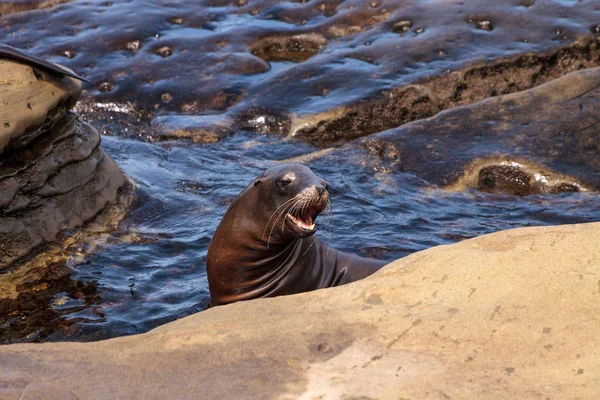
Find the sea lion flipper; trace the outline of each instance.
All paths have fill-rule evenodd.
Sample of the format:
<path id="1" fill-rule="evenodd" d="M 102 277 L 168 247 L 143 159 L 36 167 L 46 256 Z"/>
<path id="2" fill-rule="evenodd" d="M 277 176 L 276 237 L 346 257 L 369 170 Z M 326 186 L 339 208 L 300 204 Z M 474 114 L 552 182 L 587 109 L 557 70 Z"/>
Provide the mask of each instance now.
<path id="1" fill-rule="evenodd" d="M 82 77 L 68 70 L 62 68 L 56 64 L 47 61 L 38 57 L 30 55 L 13 47 L 0 43 L 0 58 L 4 58 L 29 64 L 30 65 L 62 75 L 77 79 L 85 82 L 92 83 L 87 79 Z"/>

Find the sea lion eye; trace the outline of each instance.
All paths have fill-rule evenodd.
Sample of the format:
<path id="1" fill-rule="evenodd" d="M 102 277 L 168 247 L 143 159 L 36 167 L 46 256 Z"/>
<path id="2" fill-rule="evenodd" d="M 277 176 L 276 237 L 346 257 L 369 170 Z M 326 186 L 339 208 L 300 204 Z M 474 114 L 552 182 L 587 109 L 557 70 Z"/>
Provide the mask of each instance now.
<path id="1" fill-rule="evenodd" d="M 291 180 L 287 179 L 283 179 L 278 182 L 279 186 L 283 189 L 286 189 L 292 182 Z"/>

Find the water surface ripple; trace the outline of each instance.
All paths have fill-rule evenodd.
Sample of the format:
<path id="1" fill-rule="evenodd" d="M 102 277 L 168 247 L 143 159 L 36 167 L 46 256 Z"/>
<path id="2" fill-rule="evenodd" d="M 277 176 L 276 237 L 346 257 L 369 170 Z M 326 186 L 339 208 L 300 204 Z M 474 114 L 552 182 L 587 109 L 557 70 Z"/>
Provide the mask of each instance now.
<path id="1" fill-rule="evenodd" d="M 218 144 L 181 146 L 175 145 L 158 146 L 128 139 L 105 137 L 103 146 L 139 185 L 140 198 L 136 207 L 109 241 L 98 249 L 80 265 L 76 265 L 70 279 L 95 286 L 96 294 L 92 305 L 58 292 L 48 306 L 58 313 L 56 318 L 65 320 L 62 328 L 50 333 L 42 327 L 28 340 L 91 340 L 143 332 L 159 325 L 205 309 L 210 304 L 205 269 L 206 252 L 212 235 L 231 200 L 258 174 L 273 163 L 265 160 L 279 159 L 312 151 L 312 146 L 248 132 L 242 132 Z M 319 238 L 339 249 L 389 261 L 432 246 L 452 243 L 478 235 L 521 226 L 587 222 L 600 220 L 600 204 L 595 193 L 585 193 L 522 197 L 476 192 L 459 193 L 445 191 L 409 174 L 378 173 L 356 165 L 340 165 L 323 158 L 308 165 L 330 183 L 334 213 L 318 219 Z M 54 306 L 58 298 L 66 299 Z"/>
<path id="2" fill-rule="evenodd" d="M 66 263 L 73 271 L 47 284 L 44 291 L 20 294 L 17 303 L 0 301 L 0 343 L 72 340 L 87 341 L 138 333 L 210 307 L 205 262 L 209 241 L 230 202 L 251 180 L 277 161 L 321 150 L 314 144 L 286 139 L 287 134 L 305 129 L 311 139 L 327 131 L 336 145 L 347 139 L 391 128 L 411 120 L 430 116 L 445 108 L 472 103 L 488 97 L 527 89 L 565 73 L 600 64 L 600 54 L 594 41 L 600 30 L 600 7 L 596 0 L 566 1 L 407 1 L 324 0 L 320 1 L 225 0 L 181 1 L 134 0 L 128 1 L 76 0 L 45 10 L 8 13 L 11 3 L 18 11 L 50 2 L 4 2 L 0 40 L 72 67 L 95 83 L 84 92 L 83 106 L 81 114 L 103 130 L 103 147 L 139 186 L 137 203 L 118 229 L 80 259 L 75 257 Z M 520 197 L 475 191 L 449 192 L 411 173 L 374 170 L 339 156 L 313 160 L 307 164 L 330 185 L 333 215 L 318 218 L 319 238 L 340 250 L 391 261 L 423 249 L 515 227 L 600 221 L 600 203 L 595 192 Z M 157 144 L 138 140 L 161 130 L 192 133 L 193 141 L 168 141 Z M 512 57 L 512 64 L 488 69 L 485 64 Z M 460 70 L 476 64 L 480 66 L 467 81 Z M 530 54 L 563 51 L 540 60 Z M 484 155 L 481 146 L 473 146 L 473 157 Z M 422 138 L 406 136 L 417 147 Z M 415 89 L 414 82 L 430 82 Z M 407 95 L 398 88 L 408 86 Z"/>

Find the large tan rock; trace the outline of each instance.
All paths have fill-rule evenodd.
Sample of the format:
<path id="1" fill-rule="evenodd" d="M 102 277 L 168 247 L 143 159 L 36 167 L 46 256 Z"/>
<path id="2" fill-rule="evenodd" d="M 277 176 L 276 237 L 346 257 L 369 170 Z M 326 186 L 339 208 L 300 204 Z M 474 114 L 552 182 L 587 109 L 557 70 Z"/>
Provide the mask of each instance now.
<path id="1" fill-rule="evenodd" d="M 22 147 L 46 129 L 51 128 L 53 124 L 63 116 L 65 112 L 73 107 L 81 94 L 81 82 L 77 80 L 68 78 L 57 78 L 33 69 L 27 65 L 0 58 L 0 154 L 7 147 Z"/>
<path id="2" fill-rule="evenodd" d="M 600 223 L 581 225 L 518 229 L 488 235 L 447 246 L 436 247 L 396 261 L 369 278 L 350 285 L 293 296 L 256 300 L 214 308 L 153 330 L 146 334 L 93 343 L 32 344 L 0 346 L 0 399 L 31 399 L 119 398 L 236 399 L 262 398 L 299 399 L 381 399 L 430 398 L 436 399 L 527 398 L 596 398 L 600 390 L 599 356 L 600 352 L 598 300 L 600 293 Z"/>
<path id="3" fill-rule="evenodd" d="M 67 77 L 60 78 L 32 68 L 25 64 L 0 59 L 0 271 L 9 267 L 42 246 L 56 240 L 61 232 L 70 229 L 81 227 L 110 206 L 126 208 L 132 201 L 131 184 L 115 163 L 100 147 L 100 133 L 68 111 L 76 104 L 81 92 L 81 82 Z M 126 192 L 128 196 L 119 196 L 120 192 Z M 0 299 L 5 294 L 0 292 Z"/>

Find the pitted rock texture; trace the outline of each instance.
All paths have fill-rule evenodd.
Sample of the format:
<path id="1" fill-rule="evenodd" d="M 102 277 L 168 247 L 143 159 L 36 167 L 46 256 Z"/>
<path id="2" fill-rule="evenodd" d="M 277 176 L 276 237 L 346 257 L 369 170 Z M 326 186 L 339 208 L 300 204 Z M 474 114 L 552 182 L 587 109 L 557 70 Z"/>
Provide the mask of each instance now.
<path id="1" fill-rule="evenodd" d="M 205 0 L 196 2 L 145 0 L 115 2 L 82 0 L 56 6 L 48 12 L 12 14 L 5 18 L 0 40 L 68 65 L 95 82 L 79 110 L 93 114 L 99 103 L 110 105 L 134 102 L 134 108 L 157 114 L 171 112 L 209 116 L 209 120 L 199 120 L 201 137 L 190 134 L 196 141 L 214 141 L 241 128 L 290 135 L 325 144 L 369 134 L 432 115 L 454 106 L 474 103 L 488 97 L 525 90 L 573 71 L 600 65 L 600 7 L 596 0 L 568 1 L 479 0 L 464 2 L 405 0 L 368 1 L 358 0 L 287 1 L 259 0 L 227 1 Z M 140 134 L 155 140 L 182 136 L 181 130 L 163 125 L 161 130 L 148 129 Z"/>
<path id="2" fill-rule="evenodd" d="M 501 191 L 521 195 L 540 193 L 557 193 L 600 189 L 600 110 L 600 67 L 573 73 L 530 90 L 489 99 L 475 104 L 448 110 L 432 118 L 418 121 L 359 140 L 328 156 L 333 157 L 356 158 L 377 169 L 412 173 L 432 183 L 456 190 L 472 187 L 487 191 Z"/>
<path id="3" fill-rule="evenodd" d="M 69 110 L 74 106 L 81 93 L 81 82 L 73 79 L 54 79 L 40 70 L 32 70 L 29 66 L 0 58 L 0 154 L 6 149 L 24 147 L 38 135 L 49 129 Z"/>
<path id="4" fill-rule="evenodd" d="M 364 398 L 385 399 L 595 398 L 600 389 L 597 367 L 600 323 L 596 307 L 600 280 L 600 223 L 591 224 L 509 230 L 423 251 L 392 263 L 374 275 L 353 284 L 298 295 L 248 301 L 211 309 L 166 325 L 145 334 L 92 343 L 55 343 L 0 346 L 0 397 L 21 399 L 48 398 L 103 398 L 190 399 L 204 398 L 327 399 Z"/>
<path id="5" fill-rule="evenodd" d="M 114 162 L 100 147 L 100 133 L 68 111 L 76 102 L 81 90 L 80 84 L 69 78 L 60 79 L 47 76 L 26 66 L 16 63 L 0 61 L 0 68 L 8 72 L 2 81 L 6 90 L 0 93 L 0 102 L 2 106 L 0 113 L 5 130 L 0 132 L 4 150 L 0 155 L 0 270 L 7 268 L 41 246 L 53 241 L 65 230 L 80 227 L 117 200 L 119 189 L 130 183 Z"/>

